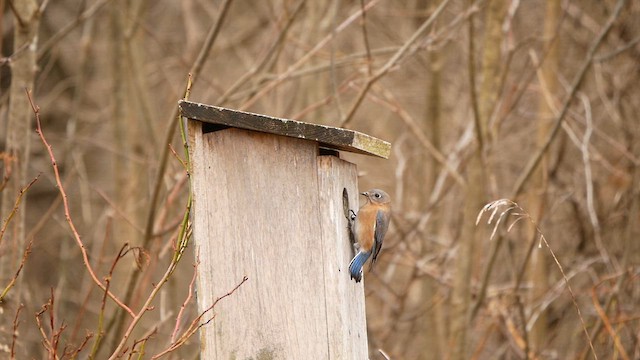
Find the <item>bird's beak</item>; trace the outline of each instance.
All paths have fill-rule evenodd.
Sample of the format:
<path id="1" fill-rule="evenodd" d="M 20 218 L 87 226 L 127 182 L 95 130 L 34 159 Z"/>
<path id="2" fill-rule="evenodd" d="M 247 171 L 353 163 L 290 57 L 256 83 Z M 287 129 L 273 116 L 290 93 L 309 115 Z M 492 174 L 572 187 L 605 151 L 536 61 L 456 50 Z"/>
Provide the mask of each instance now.
<path id="1" fill-rule="evenodd" d="M 360 194 L 366 197 L 369 197 L 369 193 L 367 192 L 363 192 Z"/>

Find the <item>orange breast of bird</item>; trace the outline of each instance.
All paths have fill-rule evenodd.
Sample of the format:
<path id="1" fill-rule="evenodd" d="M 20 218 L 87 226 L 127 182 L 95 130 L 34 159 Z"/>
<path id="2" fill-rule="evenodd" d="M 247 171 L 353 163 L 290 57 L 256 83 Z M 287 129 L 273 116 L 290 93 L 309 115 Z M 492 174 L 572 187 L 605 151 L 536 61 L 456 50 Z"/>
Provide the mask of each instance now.
<path id="1" fill-rule="evenodd" d="M 356 238 L 362 251 L 369 252 L 373 246 L 376 223 L 376 217 L 379 207 L 369 203 L 362 207 L 357 214 L 355 230 Z"/>

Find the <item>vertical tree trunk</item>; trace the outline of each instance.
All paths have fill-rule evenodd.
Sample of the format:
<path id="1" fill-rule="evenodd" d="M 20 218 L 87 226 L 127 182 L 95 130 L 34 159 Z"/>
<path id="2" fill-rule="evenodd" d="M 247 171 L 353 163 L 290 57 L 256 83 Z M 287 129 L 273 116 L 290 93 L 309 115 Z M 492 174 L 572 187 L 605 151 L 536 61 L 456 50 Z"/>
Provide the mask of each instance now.
<path id="1" fill-rule="evenodd" d="M 553 104 L 549 104 L 548 101 L 553 101 L 558 91 L 557 71 L 558 59 L 558 40 L 553 41 L 558 25 L 561 8 L 560 0 L 551 0 L 546 2 L 546 11 L 544 27 L 544 49 L 548 51 L 540 70 L 541 74 L 540 78 L 542 91 L 540 95 L 539 104 L 537 142 L 541 145 L 545 140 L 550 130 L 551 122 L 554 115 Z M 548 268 L 546 258 L 546 252 L 534 248 L 529 266 L 530 279 L 533 286 L 530 304 L 537 304 L 548 290 Z M 528 194 L 531 213 L 538 222 L 542 221 L 544 215 L 543 211 L 546 202 L 547 182 L 547 157 L 546 155 L 532 177 L 532 186 Z M 531 351 L 536 352 L 543 348 L 546 337 L 547 320 L 543 311 L 534 324 L 529 335 Z M 534 225 L 529 225 L 529 240 L 536 241 L 537 234 Z"/>
<path id="2" fill-rule="evenodd" d="M 129 223 L 142 224 L 144 216 L 142 205 L 147 193 L 143 180 L 145 173 L 144 164 L 137 160 L 146 158 L 143 149 L 148 147 L 149 140 L 153 138 L 152 134 L 143 135 L 142 130 L 143 119 L 142 112 L 133 104 L 141 104 L 145 101 L 135 101 L 143 95 L 135 91 L 134 85 L 135 77 L 139 76 L 139 68 L 142 45 L 140 39 L 133 35 L 132 30 L 135 26 L 137 6 L 132 2 L 114 3 L 112 16 L 113 82 L 113 113 L 114 139 L 117 146 L 118 152 L 114 154 L 115 188 L 116 197 L 121 207 L 130 220 L 116 222 L 115 238 L 135 246 L 142 246 L 141 235 Z"/>
<path id="3" fill-rule="evenodd" d="M 144 63 L 142 38 L 134 31 L 141 10 L 135 2 L 113 3 L 112 21 L 113 81 L 113 134 L 118 151 L 114 154 L 115 192 L 118 203 L 129 218 L 128 221 L 120 221 L 115 224 L 115 238 L 136 246 L 142 246 L 142 236 L 131 224 L 144 224 L 144 209 L 141 205 L 145 203 L 147 191 L 145 184 L 146 165 L 143 161 L 146 157 L 144 149 L 149 149 L 148 144 L 153 144 L 153 132 L 143 132 L 144 119 L 149 116 L 145 110 L 145 98 L 143 93 L 147 88 L 139 84 L 142 70 L 140 64 Z"/>
<path id="4" fill-rule="evenodd" d="M 482 49 L 482 62 L 481 79 L 483 79 L 478 95 L 478 108 L 481 126 L 483 141 L 491 141 L 496 139 L 489 139 L 488 125 L 495 108 L 497 100 L 499 97 L 502 66 L 502 50 L 503 37 L 502 26 L 507 10 L 507 4 L 506 0 L 491 0 L 488 5 L 485 21 L 485 31 Z"/>
<path id="5" fill-rule="evenodd" d="M 33 0 L 13 1 L 12 9 L 14 16 L 14 24 L 13 55 L 11 65 L 11 79 L 9 109 L 6 133 L 6 156 L 4 166 L 4 176 L 8 178 L 8 182 L 2 193 L 2 219 L 6 219 L 13 209 L 15 201 L 21 189 L 29 181 L 27 171 L 29 162 L 30 142 L 33 131 L 31 126 L 33 114 L 25 90 L 33 90 L 36 66 L 37 37 L 39 22 L 39 11 L 37 3 Z M 18 212 L 12 219 L 0 244 L 0 278 L 2 286 L 13 276 L 21 259 L 25 243 L 26 198 L 23 198 Z"/>
<path id="6" fill-rule="evenodd" d="M 126 107 L 127 90 L 125 73 L 126 69 L 125 59 L 124 26 L 126 19 L 124 19 L 126 13 L 124 2 L 113 2 L 111 12 L 111 30 L 112 34 L 111 51 L 112 56 L 111 60 L 113 85 L 112 90 L 112 118 L 114 143 L 119 151 L 113 153 L 114 181 L 115 187 L 114 191 L 117 200 L 121 207 L 125 207 L 127 196 L 126 192 L 127 184 L 127 159 L 121 154 L 126 154 L 127 144 L 127 129 L 128 123 Z M 127 238 L 127 232 L 123 228 L 127 225 L 122 224 L 123 220 L 114 223 L 115 230 L 115 234 L 114 238 L 122 240 Z"/>
<path id="7" fill-rule="evenodd" d="M 5 141 L 4 178 L 8 179 L 6 186 L 2 191 L 1 215 L 4 222 L 13 210 L 14 205 L 21 189 L 30 181 L 28 171 L 30 155 L 30 139 L 34 132 L 31 126 L 33 114 L 25 89 L 33 90 L 36 70 L 37 38 L 40 14 L 37 3 L 33 0 L 17 0 L 12 3 L 14 19 L 13 56 L 11 64 L 11 81 L 9 99 L 9 108 Z M 20 263 L 25 246 L 26 197 L 23 197 L 18 211 L 14 216 L 0 242 L 0 287 L 4 288 L 15 274 Z M 0 344 L 6 345 L 12 343 L 9 319 L 13 318 L 21 302 L 21 286 L 14 286 L 8 296 L 9 300 L 2 305 L 4 324 L 4 329 L 0 333 Z M 4 353 L 6 349 L 1 349 L 0 354 Z"/>
<path id="8" fill-rule="evenodd" d="M 429 310 L 418 327 L 419 335 L 422 340 L 421 344 L 420 359 L 429 359 L 440 358 L 446 342 L 445 313 L 442 302 L 433 303 L 432 299 L 437 297 L 438 284 L 434 279 L 428 276 L 416 277 L 421 283 L 420 292 L 422 307 L 421 312 L 429 304 L 434 304 L 434 308 Z M 429 68 L 425 96 L 426 111 L 423 121 L 423 129 L 436 149 L 441 151 L 441 116 L 442 112 L 441 93 L 442 87 L 441 76 L 442 64 L 441 53 L 437 51 L 429 51 L 428 56 Z M 418 187 L 420 203 L 423 208 L 428 202 L 440 169 L 438 162 L 426 154 L 422 154 L 421 159 L 425 166 L 418 166 L 423 172 L 419 178 L 425 180 L 415 182 L 422 185 Z M 416 18 L 415 24 L 416 30 L 426 19 L 428 10 L 434 11 L 438 4 L 424 0 L 418 0 L 416 4 L 416 13 L 424 12 L 425 16 Z M 438 234 L 440 230 L 440 222 L 438 216 L 434 211 L 426 231 L 427 234 Z M 425 235 L 421 249 L 421 257 L 427 256 L 432 249 L 430 238 Z"/>
<path id="9" fill-rule="evenodd" d="M 483 205 L 484 197 L 484 180 L 483 163 L 480 152 L 476 151 L 471 157 L 467 166 L 467 188 L 465 194 L 465 202 L 463 210 L 463 224 L 458 246 L 453 290 L 451 302 L 450 341 L 452 345 L 451 359 L 467 359 L 467 346 L 468 342 L 467 335 L 470 299 L 470 288 L 472 273 L 475 263 L 475 243 L 481 240 L 481 231 L 475 228 L 474 218 Z"/>
<path id="10" fill-rule="evenodd" d="M 467 348 L 469 341 L 467 332 L 469 325 L 470 290 L 472 275 L 481 256 L 481 252 L 477 251 L 475 244 L 483 241 L 484 237 L 482 229 L 475 226 L 475 218 L 486 201 L 486 165 L 485 152 L 488 139 L 487 133 L 488 123 L 497 99 L 500 85 L 501 51 L 502 34 L 501 27 L 506 11 L 506 4 L 504 0 L 492 0 L 487 7 L 485 21 L 485 35 L 482 48 L 482 68 L 480 76 L 483 80 L 477 96 L 477 103 L 472 98 L 472 103 L 478 104 L 476 110 L 476 134 L 478 147 L 467 163 L 467 187 L 465 193 L 462 228 L 459 242 L 452 298 L 451 329 L 452 359 L 468 359 Z M 470 72 L 472 88 L 474 83 L 473 79 L 475 75 L 473 59 L 473 27 L 469 32 L 470 52 Z M 475 88 L 470 93 L 475 97 Z"/>
<path id="11" fill-rule="evenodd" d="M 142 134 L 142 117 L 133 103 L 144 103 L 135 99 L 144 97 L 133 86 L 141 70 L 137 65 L 143 62 L 139 58 L 142 47 L 141 39 L 133 35 L 141 5 L 133 1 L 126 1 L 112 3 L 111 23 L 112 39 L 111 38 L 113 79 L 112 98 L 113 130 L 114 142 L 118 150 L 114 155 L 114 193 L 119 205 L 129 219 L 114 222 L 114 237 L 118 242 L 117 247 L 127 242 L 132 246 L 144 246 L 142 236 L 131 224 L 144 224 L 144 205 L 148 188 L 144 187 L 145 164 L 136 160 L 145 158 L 144 149 L 149 147 L 144 142 L 154 137 L 152 133 Z M 137 263 L 130 263 L 131 267 L 120 269 L 129 276 L 128 282 L 123 282 L 127 288 L 122 290 L 125 294 L 122 299 L 133 308 L 137 306 L 137 295 L 146 289 L 141 286 L 137 286 L 144 254 L 140 253 Z M 116 317 L 113 323 L 109 323 L 111 341 L 117 342 L 123 330 L 125 314 L 123 313 Z"/>

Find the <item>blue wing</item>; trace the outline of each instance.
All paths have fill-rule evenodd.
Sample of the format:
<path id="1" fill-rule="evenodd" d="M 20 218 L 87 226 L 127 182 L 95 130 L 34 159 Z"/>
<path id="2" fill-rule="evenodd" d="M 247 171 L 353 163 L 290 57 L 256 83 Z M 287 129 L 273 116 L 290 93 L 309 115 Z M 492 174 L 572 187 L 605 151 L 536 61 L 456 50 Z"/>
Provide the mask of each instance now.
<path id="1" fill-rule="evenodd" d="M 364 252 L 360 251 L 352 260 L 349 265 L 349 270 L 351 279 L 355 279 L 356 282 L 360 282 L 362 278 L 362 268 L 364 264 L 371 254 L 368 252 Z"/>
<path id="2" fill-rule="evenodd" d="M 384 211 L 378 210 L 376 216 L 376 224 L 374 236 L 374 243 L 372 251 L 373 255 L 371 266 L 376 261 L 379 253 L 382 247 L 384 237 L 387 231 L 389 223 L 389 213 Z"/>

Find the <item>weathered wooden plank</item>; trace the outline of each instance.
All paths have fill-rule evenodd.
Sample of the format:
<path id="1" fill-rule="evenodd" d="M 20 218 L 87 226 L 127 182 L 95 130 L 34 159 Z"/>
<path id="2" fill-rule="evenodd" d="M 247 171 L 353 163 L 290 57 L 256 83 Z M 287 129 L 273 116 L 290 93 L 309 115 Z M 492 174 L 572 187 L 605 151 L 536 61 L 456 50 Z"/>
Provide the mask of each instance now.
<path id="1" fill-rule="evenodd" d="M 391 146 L 389 142 L 356 131 L 334 127 L 314 124 L 293 120 L 273 117 L 187 101 L 180 100 L 179 105 L 183 117 L 208 123 L 244 129 L 315 141 L 321 146 L 351 152 L 388 158 L 390 154 Z"/>
<path id="2" fill-rule="evenodd" d="M 348 271 L 348 266 L 353 255 L 353 249 L 349 239 L 348 230 L 348 222 L 344 215 L 342 195 L 343 189 L 347 190 L 350 207 L 357 212 L 358 206 L 357 171 L 355 165 L 334 156 L 318 156 L 318 180 L 320 215 L 320 224 L 322 231 L 322 257 L 324 261 L 324 282 L 328 333 L 329 359 L 368 359 L 364 288 L 362 283 L 351 281 Z"/>
<path id="3" fill-rule="evenodd" d="M 230 290 L 246 275 L 249 280 L 230 297 L 218 303 L 215 309 L 216 318 L 202 329 L 202 359 L 254 358 L 293 359 L 328 359 L 328 346 L 327 309 L 325 303 L 325 275 L 323 271 L 323 246 L 318 194 L 317 155 L 317 144 L 308 141 L 232 128 L 195 136 L 193 156 L 194 214 L 194 239 L 195 249 L 200 261 L 198 277 L 198 306 L 201 311 L 210 306 L 215 299 Z M 346 302 L 353 299 L 341 299 Z"/>

